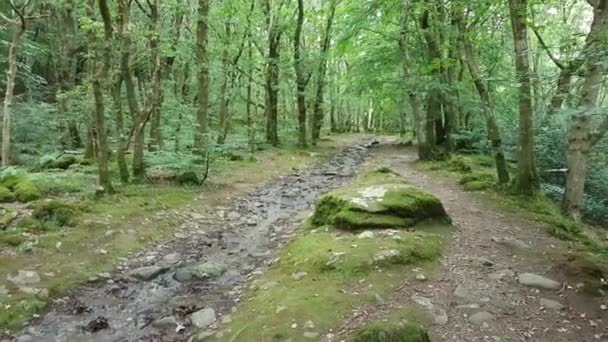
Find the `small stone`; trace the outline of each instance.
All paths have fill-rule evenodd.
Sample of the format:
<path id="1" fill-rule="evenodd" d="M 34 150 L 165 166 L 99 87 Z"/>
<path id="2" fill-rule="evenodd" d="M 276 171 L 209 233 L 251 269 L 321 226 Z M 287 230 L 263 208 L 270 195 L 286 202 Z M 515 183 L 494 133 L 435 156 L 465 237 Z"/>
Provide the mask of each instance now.
<path id="1" fill-rule="evenodd" d="M 282 312 L 283 311 L 287 310 L 287 307 L 285 306 L 278 306 L 275 311 L 276 314 L 278 314 Z"/>
<path id="2" fill-rule="evenodd" d="M 544 298 L 541 298 L 540 301 L 540 305 L 544 308 L 552 310 L 562 310 L 566 307 L 560 303 L 556 301 Z"/>
<path id="3" fill-rule="evenodd" d="M 516 275 L 515 274 L 512 270 L 506 269 L 502 270 L 500 270 L 495 272 L 488 275 L 491 279 L 497 280 L 501 280 L 505 277 L 513 277 Z"/>
<path id="4" fill-rule="evenodd" d="M 19 337 L 14 341 L 17 342 L 33 342 L 35 341 L 33 337 L 30 335 L 23 335 Z"/>
<path id="5" fill-rule="evenodd" d="M 480 305 L 478 304 L 472 303 L 474 304 L 470 304 L 460 305 L 456 306 L 457 309 L 462 310 L 476 310 L 480 309 Z"/>
<path id="6" fill-rule="evenodd" d="M 174 317 L 170 316 L 156 320 L 151 324 L 154 328 L 162 330 L 166 330 L 173 329 L 178 325 L 178 323 Z"/>
<path id="7" fill-rule="evenodd" d="M 303 336 L 306 338 L 311 339 L 316 339 L 319 335 L 319 333 L 315 332 L 304 332 Z"/>
<path id="8" fill-rule="evenodd" d="M 192 275 L 197 278 L 202 280 L 210 278 L 218 277 L 226 272 L 226 267 L 224 264 L 217 262 L 206 262 L 194 267 L 192 271 Z"/>
<path id="9" fill-rule="evenodd" d="M 39 283 L 41 280 L 40 276 L 34 271 L 28 271 L 20 270 L 14 275 L 10 275 L 12 274 L 7 275 L 7 280 L 13 283 L 18 286 L 28 285 L 35 284 Z"/>
<path id="10" fill-rule="evenodd" d="M 374 233 L 371 231 L 365 231 L 361 233 L 358 236 L 359 239 L 367 239 L 374 238 Z"/>
<path id="11" fill-rule="evenodd" d="M 455 289 L 454 294 L 455 296 L 461 298 L 465 298 L 469 296 L 469 292 L 466 288 L 461 285 L 460 285 Z"/>
<path id="12" fill-rule="evenodd" d="M 315 329 L 315 325 L 314 322 L 313 322 L 309 320 L 310 321 L 308 321 L 304 324 L 304 328 L 307 329 Z"/>
<path id="13" fill-rule="evenodd" d="M 491 240 L 498 244 L 500 244 L 511 248 L 520 249 L 529 249 L 530 247 L 529 245 L 522 241 L 514 238 L 508 237 L 501 238 L 493 237 Z"/>
<path id="14" fill-rule="evenodd" d="M 399 250 L 392 249 L 390 250 L 384 250 L 377 253 L 373 256 L 373 261 L 374 263 L 378 263 L 386 261 L 390 261 L 398 258 L 402 255 L 401 254 Z"/>
<path id="15" fill-rule="evenodd" d="M 175 264 L 179 262 L 181 258 L 181 255 L 178 253 L 170 253 L 172 254 L 168 254 L 163 257 L 163 261 L 168 264 Z"/>
<path id="16" fill-rule="evenodd" d="M 192 314 L 191 319 L 193 325 L 200 329 L 204 329 L 208 327 L 216 321 L 216 316 L 215 311 L 211 308 L 206 308 Z"/>
<path id="17" fill-rule="evenodd" d="M 265 291 L 268 290 L 273 287 L 279 284 L 275 281 L 271 281 L 261 286 L 261 289 Z"/>
<path id="18" fill-rule="evenodd" d="M 447 312 L 443 309 L 438 307 L 434 307 L 431 311 L 431 315 L 433 316 L 433 323 L 436 325 L 440 325 L 442 326 L 448 323 L 448 317 Z"/>
<path id="19" fill-rule="evenodd" d="M 144 281 L 148 281 L 153 279 L 169 269 L 167 267 L 155 266 L 147 266 L 145 267 L 138 268 L 130 272 L 130 276 L 136 279 Z"/>
<path id="20" fill-rule="evenodd" d="M 519 283 L 526 286 L 540 289 L 557 290 L 561 289 L 562 285 L 558 282 L 542 276 L 536 274 L 528 273 L 520 274 L 518 279 Z"/>
<path id="21" fill-rule="evenodd" d="M 485 311 L 481 311 L 481 312 L 476 313 L 468 318 L 469 322 L 470 322 L 474 324 L 479 324 L 495 320 L 495 317 L 490 313 Z"/>
<path id="22" fill-rule="evenodd" d="M 256 226 L 259 224 L 253 219 L 249 219 L 246 224 L 249 226 L 254 227 L 252 226 Z"/>
<path id="23" fill-rule="evenodd" d="M 416 277 L 417 280 L 422 281 L 426 281 L 427 279 L 427 277 L 423 274 L 417 274 Z"/>
<path id="24" fill-rule="evenodd" d="M 415 303 L 422 306 L 426 308 L 432 308 L 433 306 L 433 305 L 430 299 L 421 296 L 413 295 L 411 298 Z"/>
<path id="25" fill-rule="evenodd" d="M 174 279 L 182 283 L 190 281 L 193 279 L 192 270 L 189 268 L 181 268 L 177 270 L 176 270 L 173 276 Z"/>
<path id="26" fill-rule="evenodd" d="M 228 314 L 229 315 L 224 315 L 221 320 L 222 324 L 227 324 L 232 322 L 232 316 Z"/>
<path id="27" fill-rule="evenodd" d="M 344 256 L 347 254 L 344 252 L 331 252 L 329 256 L 327 263 L 326 261 L 326 266 L 330 268 L 335 268 L 336 266 L 344 261 Z"/>
<path id="28" fill-rule="evenodd" d="M 4 286 L 0 286 L 0 296 L 7 296 L 9 293 L 8 289 Z"/>
<path id="29" fill-rule="evenodd" d="M 376 293 L 375 295 L 374 293 L 374 298 L 378 304 L 382 305 L 385 304 L 385 300 L 384 299 L 380 294 Z"/>
<path id="30" fill-rule="evenodd" d="M 486 258 L 482 257 L 478 258 L 478 260 L 481 265 L 485 267 L 490 267 L 494 265 L 494 262 Z"/>
<path id="31" fill-rule="evenodd" d="M 305 278 L 308 274 L 307 272 L 299 272 L 291 275 L 291 278 L 296 281 L 299 281 Z"/>

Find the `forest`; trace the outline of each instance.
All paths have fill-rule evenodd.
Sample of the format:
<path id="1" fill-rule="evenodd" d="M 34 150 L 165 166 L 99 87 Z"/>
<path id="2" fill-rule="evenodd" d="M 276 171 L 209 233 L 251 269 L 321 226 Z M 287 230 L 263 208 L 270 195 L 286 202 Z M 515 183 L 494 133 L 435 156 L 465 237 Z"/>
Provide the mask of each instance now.
<path id="1" fill-rule="evenodd" d="M 239 184 L 260 185 L 279 174 L 309 166 L 365 138 L 394 139 L 406 152 L 414 148 L 418 169 L 440 177 L 457 177 L 465 190 L 492 194 L 494 202 L 507 201 L 548 225 L 553 236 L 577 244 L 606 270 L 598 270 L 604 288 L 608 265 L 608 138 L 608 0 L 92 0 L 8 0 L 0 2 L 0 60 L 2 100 L 0 195 L 0 265 L 13 273 L 69 248 L 84 262 L 69 261 L 75 275 L 48 281 L 52 298 L 115 266 L 116 260 L 94 261 L 100 254 L 120 258 L 138 249 L 161 242 L 174 233 L 171 222 L 178 219 L 161 214 L 194 203 L 204 197 L 211 201 L 239 196 Z M 10 331 L 48 304 L 48 294 L 20 294 L 7 301 L 20 310 L 0 312 L 0 327 Z M 157 221 L 158 227 L 129 236 L 129 231 L 110 228 L 132 220 Z M 64 253 L 46 260 L 55 267 L 66 262 Z M 345 164 L 357 170 L 360 157 L 347 156 Z M 117 250 L 91 246 L 105 240 Z M 108 322 L 98 321 L 88 330 L 104 329 Z M 6 290 L 0 281 L 0 304 Z M 340 227 L 332 218 L 322 222 Z M 360 337 L 357 341 L 386 341 Z M 290 192 L 309 192 L 295 186 Z M 323 193 L 312 191 L 310 201 Z M 355 184 L 371 184 L 364 177 Z M 244 217 L 243 225 L 256 226 Z"/>

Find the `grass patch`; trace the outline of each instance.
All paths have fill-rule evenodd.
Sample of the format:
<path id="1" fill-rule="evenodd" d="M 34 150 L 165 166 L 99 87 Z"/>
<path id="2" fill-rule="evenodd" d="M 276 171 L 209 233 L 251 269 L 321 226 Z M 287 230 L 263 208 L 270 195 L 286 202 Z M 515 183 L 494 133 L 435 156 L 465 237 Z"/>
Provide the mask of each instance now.
<path id="1" fill-rule="evenodd" d="M 443 249 L 443 240 L 450 230 L 445 225 L 436 225 L 424 229 L 435 233 L 419 233 L 399 232 L 400 238 L 378 236 L 370 239 L 358 239 L 355 235 L 344 234 L 331 230 L 324 232 L 310 232 L 297 238 L 282 251 L 278 262 L 265 274 L 255 281 L 256 288 L 251 290 L 246 301 L 233 317 L 233 322 L 227 327 L 233 332 L 228 341 L 283 341 L 287 339 L 294 341 L 307 341 L 306 332 L 322 333 L 336 327 L 345 315 L 349 314 L 353 307 L 375 301 L 391 292 L 406 280 L 415 277 L 411 270 L 414 265 L 430 272 L 436 265 L 436 261 Z M 344 253 L 341 260 L 332 266 L 328 266 L 332 253 Z M 394 257 L 379 259 L 377 255 L 389 251 L 400 251 Z M 305 272 L 306 276 L 300 280 L 293 279 L 291 274 Z"/>
<path id="2" fill-rule="evenodd" d="M 426 332 L 424 326 L 430 324 L 430 320 L 424 318 L 421 314 L 410 308 L 404 308 L 386 318 L 369 323 L 358 330 L 348 342 L 430 342 L 430 338 Z"/>

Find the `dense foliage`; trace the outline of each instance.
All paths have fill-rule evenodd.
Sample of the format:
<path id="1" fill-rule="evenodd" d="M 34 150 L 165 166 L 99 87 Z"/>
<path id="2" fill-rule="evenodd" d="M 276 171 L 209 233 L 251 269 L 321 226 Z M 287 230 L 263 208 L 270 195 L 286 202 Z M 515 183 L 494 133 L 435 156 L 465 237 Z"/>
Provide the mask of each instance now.
<path id="1" fill-rule="evenodd" d="M 68 152 L 82 164 L 98 163 L 102 191 L 112 191 L 111 182 L 150 179 L 145 176 L 168 164 L 173 170 L 203 173 L 210 155 L 239 150 L 250 153 L 266 142 L 274 145 L 296 143 L 303 147 L 319 140 L 319 131 L 344 132 L 370 131 L 399 133 L 418 142 L 422 159 L 444 158 L 449 153 L 483 153 L 495 156 L 499 182 L 513 181 L 516 192 L 533 193 L 537 185 L 576 219 L 580 214 L 595 223 L 608 224 L 608 142 L 603 137 L 608 127 L 604 81 L 606 62 L 606 0 L 415 1 L 401 0 L 340 0 L 318 1 L 286 0 L 148 0 L 67 0 L 45 1 L 13 0 L 0 3 L 0 70 L 7 70 L 7 79 L 0 79 L 0 87 L 4 92 L 3 166 L 17 164 L 40 172 Z"/>

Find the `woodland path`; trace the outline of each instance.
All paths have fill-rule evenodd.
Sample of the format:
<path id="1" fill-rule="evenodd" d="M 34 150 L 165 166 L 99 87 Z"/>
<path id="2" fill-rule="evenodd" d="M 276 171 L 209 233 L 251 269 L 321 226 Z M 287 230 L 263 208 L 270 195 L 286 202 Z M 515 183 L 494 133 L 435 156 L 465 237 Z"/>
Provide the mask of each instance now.
<path id="1" fill-rule="evenodd" d="M 173 239 L 141 253 L 134 258 L 122 262 L 116 273 L 101 275 L 103 280 L 87 284 L 51 305 L 48 312 L 24 331 L 17 342 L 129 342 L 138 341 L 153 342 L 184 341 L 194 330 L 190 323 L 190 314 L 204 308 L 212 308 L 219 319 L 230 313 L 237 304 L 249 280 L 272 263 L 273 256 L 287 240 L 293 237 L 293 231 L 306 217 L 319 195 L 352 179 L 366 156 L 371 143 L 365 142 L 352 145 L 338 152 L 330 161 L 299 170 L 263 185 L 254 191 L 236 198 L 226 207 L 192 208 L 188 214 L 190 219 L 177 230 Z"/>
<path id="2" fill-rule="evenodd" d="M 577 279 L 569 278 L 561 272 L 555 256 L 566 251 L 568 245 L 549 236 L 541 224 L 524 219 L 515 214 L 498 209 L 490 203 L 483 203 L 478 194 L 466 192 L 453 180 L 447 180 L 421 173 L 415 169 L 416 150 L 385 146 L 379 149 L 371 162 L 389 166 L 402 175 L 411 183 L 433 193 L 441 199 L 456 228 L 438 274 L 431 276 L 429 281 L 409 284 L 385 300 L 385 305 L 358 308 L 337 333 L 324 341 L 341 341 L 364 323 L 377 319 L 401 307 L 413 305 L 414 301 L 432 303 L 434 314 L 444 318 L 447 313 L 447 323 L 433 325 L 429 330 L 432 342 L 517 341 L 551 342 L 562 341 L 578 342 L 589 341 L 608 341 L 608 312 L 600 306 L 606 303 L 606 298 L 591 298 L 581 294 L 577 288 Z M 518 274 L 529 272 L 547 277 L 564 283 L 561 291 L 537 290 L 518 283 Z M 529 248 L 512 248 L 513 240 L 506 243 L 493 242 L 493 238 L 513 238 L 525 243 Z M 541 297 L 545 305 L 550 306 L 544 299 L 555 301 L 564 306 L 561 310 L 542 308 Z M 472 323 L 470 317 L 479 312 L 485 312 L 473 318 L 478 323 Z"/>
<path id="3" fill-rule="evenodd" d="M 310 211 L 315 200 L 320 194 L 351 180 L 361 167 L 373 165 L 389 166 L 404 176 L 411 183 L 433 193 L 441 199 L 456 227 L 438 273 L 428 275 L 429 281 L 409 283 L 380 304 L 357 308 L 338 330 L 323 337 L 323 342 L 343 341 L 361 325 L 414 302 L 412 297 L 432 303 L 434 315 L 447 316 L 447 323 L 430 326 L 432 342 L 515 341 L 608 341 L 608 313 L 600 308 L 600 298 L 591 300 L 577 292 L 576 281 L 561 274 L 553 257 L 565 244 L 548 236 L 542 225 L 495 208 L 491 203 L 484 203 L 478 195 L 465 192 L 453 181 L 425 175 L 414 168 L 415 150 L 384 142 L 374 149 L 366 162 L 369 144 L 353 145 L 339 153 L 329 162 L 298 171 L 271 182 L 250 193 L 237 198 L 227 207 L 195 208 L 190 214 L 191 220 L 180 228 L 173 239 L 124 262 L 119 271 L 100 282 L 88 284 L 52 304 L 49 312 L 24 331 L 20 342 L 35 341 L 75 342 L 183 341 L 193 329 L 188 325 L 191 312 L 204 308 L 213 307 L 219 320 L 235 309 L 249 281 L 273 262 L 274 254 L 294 236 L 293 231 Z M 559 291 L 537 290 L 518 284 L 516 275 L 527 272 L 543 275 L 567 284 Z M 175 281 L 176 272 L 201 263 L 225 269 L 220 276 L 210 279 Z M 512 237 L 526 244 L 530 248 L 517 249 L 492 241 L 492 237 Z M 564 304 L 564 310 L 541 309 L 541 297 Z M 488 312 L 478 323 L 471 323 L 468 317 L 479 312 Z M 107 325 L 93 323 L 100 317 L 107 318 Z"/>

